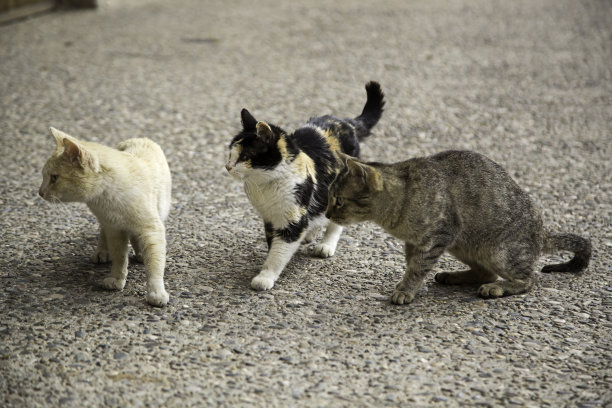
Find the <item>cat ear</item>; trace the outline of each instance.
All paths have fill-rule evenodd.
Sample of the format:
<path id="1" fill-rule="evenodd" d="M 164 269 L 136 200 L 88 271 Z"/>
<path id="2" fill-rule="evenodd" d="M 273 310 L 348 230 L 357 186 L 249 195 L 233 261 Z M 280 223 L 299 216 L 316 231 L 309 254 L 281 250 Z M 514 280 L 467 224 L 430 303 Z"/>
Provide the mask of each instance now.
<path id="1" fill-rule="evenodd" d="M 252 131 L 256 129 L 257 121 L 250 113 L 247 109 L 242 109 L 241 114 L 241 119 L 243 127 L 243 130 L 250 130 Z"/>
<path id="2" fill-rule="evenodd" d="M 365 175 L 364 169 L 362 167 L 355 159 L 349 156 L 348 157 L 345 162 L 346 165 L 351 175 L 359 176 L 360 177 L 364 177 Z"/>
<path id="3" fill-rule="evenodd" d="M 374 168 L 365 164 L 358 162 L 353 158 L 349 158 L 347 161 L 347 165 L 350 174 L 355 176 L 361 178 L 370 190 L 377 191 L 382 191 L 383 187 L 383 182 L 382 175 Z"/>
<path id="4" fill-rule="evenodd" d="M 49 130 L 50 134 L 54 137 L 56 142 L 57 148 L 62 148 L 64 147 L 63 142 L 64 138 L 70 137 L 67 134 L 59 130 L 52 127 L 50 127 Z"/>
<path id="5" fill-rule="evenodd" d="M 338 162 L 342 164 L 343 168 L 347 166 L 347 161 L 353 157 L 351 156 L 350 156 L 340 151 L 334 151 L 336 150 L 332 151 L 332 152 L 335 158 Z"/>
<path id="6" fill-rule="evenodd" d="M 89 167 L 93 170 L 97 172 L 99 169 L 97 158 L 89 152 L 83 147 L 74 141 L 69 138 L 63 138 L 64 153 L 65 157 L 73 164 L 71 165 L 84 169 L 85 167 Z"/>
<path id="7" fill-rule="evenodd" d="M 257 122 L 256 126 L 257 136 L 261 139 L 267 144 L 271 143 L 274 139 L 274 135 L 272 130 L 268 124 L 264 122 Z"/>
<path id="8" fill-rule="evenodd" d="M 64 149 L 64 155 L 72 164 L 83 168 L 83 152 L 78 144 L 77 144 L 68 138 L 63 138 L 62 142 Z"/>
<path id="9" fill-rule="evenodd" d="M 367 182 L 370 189 L 376 191 L 383 191 L 383 178 L 379 171 L 367 165 Z"/>

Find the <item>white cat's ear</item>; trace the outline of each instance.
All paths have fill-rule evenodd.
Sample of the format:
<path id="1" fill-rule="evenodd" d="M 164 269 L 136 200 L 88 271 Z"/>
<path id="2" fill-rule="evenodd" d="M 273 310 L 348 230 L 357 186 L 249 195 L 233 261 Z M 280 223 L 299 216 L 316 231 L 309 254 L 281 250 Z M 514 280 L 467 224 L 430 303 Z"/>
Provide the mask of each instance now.
<path id="1" fill-rule="evenodd" d="M 273 132 L 271 128 L 267 123 L 263 122 L 257 122 L 256 127 L 257 136 L 261 139 L 266 143 L 270 143 L 274 140 L 274 136 Z"/>
<path id="2" fill-rule="evenodd" d="M 71 165 L 84 169 L 86 166 L 97 172 L 99 170 L 99 166 L 96 157 L 86 150 L 85 148 L 69 138 L 64 138 L 63 141 L 64 150 L 64 154 L 68 160 L 73 164 Z"/>
<path id="3" fill-rule="evenodd" d="M 56 142 L 57 147 L 60 148 L 64 147 L 63 140 L 70 136 L 65 133 L 59 130 L 52 127 L 50 127 L 49 130 L 50 133 L 54 138 Z"/>
<path id="4" fill-rule="evenodd" d="M 247 109 L 242 109 L 241 114 L 241 119 L 243 127 L 243 130 L 248 131 L 252 131 L 256 129 L 257 121 L 251 114 Z"/>

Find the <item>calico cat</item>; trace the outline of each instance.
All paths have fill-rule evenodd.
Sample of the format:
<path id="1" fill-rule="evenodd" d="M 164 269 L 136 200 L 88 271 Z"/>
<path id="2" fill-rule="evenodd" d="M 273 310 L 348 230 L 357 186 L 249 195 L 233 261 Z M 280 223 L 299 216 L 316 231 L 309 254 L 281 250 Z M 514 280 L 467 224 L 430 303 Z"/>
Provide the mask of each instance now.
<path id="1" fill-rule="evenodd" d="M 166 159 L 159 145 L 146 138 L 136 138 L 123 141 L 115 149 L 95 143 L 78 140 L 56 129 L 51 128 L 57 147 L 42 169 L 43 179 L 39 192 L 42 198 L 51 202 L 84 202 L 94 214 L 101 226 L 97 247 L 92 260 L 97 263 L 112 261 L 111 274 L 101 282 L 106 289 L 122 290 L 126 282 L 128 261 L 128 239 L 132 244 L 137 260 L 144 261 L 147 277 L 147 302 L 154 306 L 165 306 L 170 298 L 165 289 L 163 279 L 166 255 L 166 246 L 164 222 L 169 212 L 171 203 L 171 175 Z"/>
<path id="2" fill-rule="evenodd" d="M 229 158 L 225 166 L 231 176 L 243 182 L 247 196 L 264 221 L 264 229 L 268 247 L 268 256 L 259 274 L 252 279 L 251 287 L 257 290 L 271 289 L 284 268 L 298 248 L 302 241 L 309 242 L 314 239 L 319 229 L 328 224 L 321 242 L 312 247 L 313 254 L 324 258 L 334 255 L 342 227 L 326 219 L 323 214 L 327 204 L 328 185 L 333 180 L 337 163 L 333 152 L 344 152 L 354 156 L 359 156 L 359 142 L 369 135 L 372 128 L 379 120 L 383 112 L 384 96 L 378 83 L 370 81 L 366 86 L 367 100 L 361 114 L 353 119 L 340 119 L 328 115 L 309 119 L 305 125 L 290 133 L 274 125 L 258 121 L 244 108 L 241 113 L 243 130 L 234 137 L 229 146 Z"/>
<path id="3" fill-rule="evenodd" d="M 437 282 L 447 284 L 482 284 L 477 291 L 481 297 L 491 298 L 528 292 L 534 284 L 534 263 L 541 254 L 559 250 L 572 251 L 575 255 L 568 263 L 544 266 L 541 272 L 580 272 L 588 266 L 591 253 L 591 243 L 578 235 L 566 233 L 553 233 L 544 229 L 541 215 L 532 201 L 501 166 L 480 154 L 468 151 L 447 151 L 429 157 L 412 159 L 394 164 L 365 163 L 345 155 L 341 155 L 342 168 L 329 188 L 329 199 L 326 215 L 334 224 L 345 225 L 365 221 L 374 221 L 392 235 L 405 241 L 406 271 L 391 297 L 393 304 L 411 303 L 424 278 L 445 250 L 470 267 L 467 271 L 438 273 L 435 277 Z M 506 280 L 497 280 L 499 276 Z"/>

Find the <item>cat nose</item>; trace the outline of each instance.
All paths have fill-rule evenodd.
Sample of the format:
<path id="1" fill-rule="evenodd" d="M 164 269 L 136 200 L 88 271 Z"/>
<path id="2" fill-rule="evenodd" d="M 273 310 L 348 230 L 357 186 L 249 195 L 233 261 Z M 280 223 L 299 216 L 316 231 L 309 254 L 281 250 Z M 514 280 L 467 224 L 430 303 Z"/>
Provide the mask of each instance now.
<path id="1" fill-rule="evenodd" d="M 40 190 L 39 188 L 39 193 L 38 191 L 39 196 L 44 197 L 44 195 L 41 188 Z"/>
<path id="2" fill-rule="evenodd" d="M 229 162 L 228 161 L 225 165 L 226 170 L 229 172 L 233 167 L 231 163 Z"/>

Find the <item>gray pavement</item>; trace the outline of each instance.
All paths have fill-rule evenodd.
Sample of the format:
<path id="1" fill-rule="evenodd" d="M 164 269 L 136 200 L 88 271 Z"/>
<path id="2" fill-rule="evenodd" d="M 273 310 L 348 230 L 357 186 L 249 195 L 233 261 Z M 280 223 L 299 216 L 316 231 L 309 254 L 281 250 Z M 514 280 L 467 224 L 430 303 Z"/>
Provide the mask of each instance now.
<path id="1" fill-rule="evenodd" d="M 109 2 L 96 11 L 63 11 L 0 27 L 0 405 L 5 407 L 164 406 L 425 406 L 610 407 L 612 310 L 611 255 L 612 2 L 601 0 L 500 0 L 264 1 L 143 1 Z M 528 294 L 495 300 L 478 299 L 475 287 L 444 287 L 428 278 L 412 304 L 396 307 L 387 300 L 404 267 L 402 244 L 371 223 L 347 228 L 333 259 L 312 259 L 303 247 L 272 290 L 258 294 L 248 286 L 265 256 L 266 246 L 261 222 L 238 183 L 227 176 L 223 167 L 229 141 L 239 127 L 239 110 L 247 106 L 256 117 L 291 129 L 315 114 L 353 116 L 361 112 L 367 80 L 379 80 L 387 97 L 386 112 L 362 151 L 365 159 L 395 161 L 452 148 L 475 149 L 501 163 L 543 208 L 545 221 L 551 228 L 590 237 L 594 247 L 591 265 L 584 275 L 539 274 L 537 286 Z M 109 269 L 89 262 L 96 240 L 96 221 L 84 205 L 53 206 L 37 197 L 41 169 L 54 144 L 47 131 L 50 125 L 82 138 L 113 145 L 129 137 L 149 136 L 165 149 L 173 173 L 174 203 L 167 226 L 168 250 L 166 285 L 171 297 L 169 305 L 159 310 L 145 304 L 144 267 L 132 264 L 123 292 L 103 292 L 97 283 Z M 435 271 L 461 269 L 456 260 L 445 255 Z M 560 257 L 541 258 L 539 267 Z"/>

